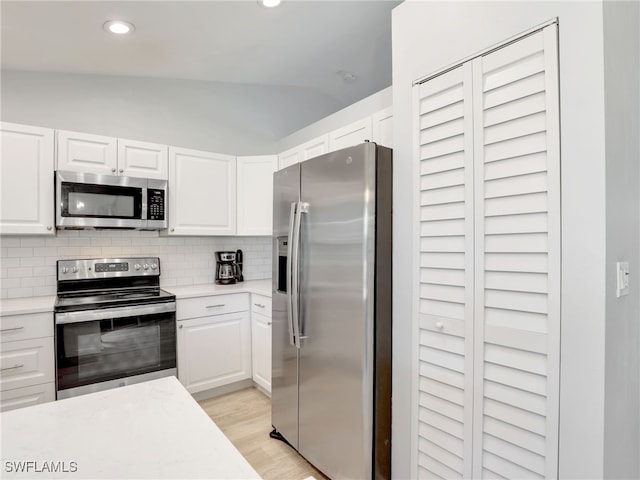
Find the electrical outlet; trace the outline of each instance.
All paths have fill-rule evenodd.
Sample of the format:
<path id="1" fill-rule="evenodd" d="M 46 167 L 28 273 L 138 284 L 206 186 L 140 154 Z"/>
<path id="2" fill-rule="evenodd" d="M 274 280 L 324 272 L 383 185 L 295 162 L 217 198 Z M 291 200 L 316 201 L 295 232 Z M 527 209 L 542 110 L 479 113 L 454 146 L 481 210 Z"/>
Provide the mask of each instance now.
<path id="1" fill-rule="evenodd" d="M 628 295 L 629 291 L 629 278 L 630 274 L 629 269 L 629 262 L 617 262 L 616 265 L 617 282 L 616 297 L 618 298 L 625 295 Z"/>

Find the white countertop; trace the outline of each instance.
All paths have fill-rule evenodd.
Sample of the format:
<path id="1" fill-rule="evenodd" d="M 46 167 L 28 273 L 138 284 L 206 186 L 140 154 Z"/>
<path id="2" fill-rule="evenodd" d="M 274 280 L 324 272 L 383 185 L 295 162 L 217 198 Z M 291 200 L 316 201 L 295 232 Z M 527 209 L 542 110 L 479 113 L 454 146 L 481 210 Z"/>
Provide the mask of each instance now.
<path id="1" fill-rule="evenodd" d="M 0 414 L 2 434 L 1 478 L 134 479 L 185 479 L 196 478 L 219 479 L 260 479 L 256 472 L 178 381 L 175 376 L 11 411 Z M 31 462 L 31 473 L 17 473 L 13 470 L 18 462 Z M 68 472 L 50 473 L 51 465 Z"/>
<path id="2" fill-rule="evenodd" d="M 253 293 L 268 296 L 272 296 L 272 283 L 271 279 L 266 279 L 262 280 L 251 280 L 232 285 L 201 284 L 197 285 L 177 286 L 161 287 L 161 288 L 174 294 L 179 299 L 233 293 Z M 8 315 L 29 314 L 45 312 L 53 312 L 56 296 L 39 296 L 0 300 L 0 315 Z"/>
<path id="3" fill-rule="evenodd" d="M 54 305 L 56 298 L 55 296 L 39 296 L 37 297 L 27 297 L 11 299 L 4 299 L 0 300 L 0 315 L 11 315 L 37 313 L 48 312 L 53 312 Z"/>
<path id="4" fill-rule="evenodd" d="M 177 299 L 189 298 L 214 295 L 237 293 L 254 293 L 271 297 L 272 293 L 272 279 L 266 279 L 264 280 L 255 280 L 245 281 L 241 283 L 230 285 L 226 285 L 206 284 L 170 287 L 162 287 L 163 289 L 176 295 Z"/>

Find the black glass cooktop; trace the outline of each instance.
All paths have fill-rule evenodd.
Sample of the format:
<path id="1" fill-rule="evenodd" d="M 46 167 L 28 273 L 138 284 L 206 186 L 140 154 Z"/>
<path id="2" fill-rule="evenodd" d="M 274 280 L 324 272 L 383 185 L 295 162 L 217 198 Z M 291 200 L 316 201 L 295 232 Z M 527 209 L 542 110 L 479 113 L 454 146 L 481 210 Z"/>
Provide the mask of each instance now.
<path id="1" fill-rule="evenodd" d="M 140 288 L 142 289 L 119 290 L 93 291 L 67 292 L 63 294 L 59 294 L 55 303 L 55 311 L 83 310 L 111 308 L 129 305 L 136 305 L 166 302 L 175 300 L 175 295 L 158 288 Z"/>

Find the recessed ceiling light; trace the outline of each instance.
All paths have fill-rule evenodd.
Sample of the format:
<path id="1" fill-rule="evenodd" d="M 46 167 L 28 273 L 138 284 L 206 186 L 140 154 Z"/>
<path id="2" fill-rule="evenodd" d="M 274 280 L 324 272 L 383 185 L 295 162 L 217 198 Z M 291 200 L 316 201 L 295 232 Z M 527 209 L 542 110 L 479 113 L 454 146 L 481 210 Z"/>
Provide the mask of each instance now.
<path id="1" fill-rule="evenodd" d="M 135 30 L 135 26 L 129 22 L 118 20 L 111 20 L 104 23 L 103 28 L 108 32 L 116 34 L 121 35 L 133 32 Z"/>
<path id="2" fill-rule="evenodd" d="M 258 0 L 259 5 L 263 6 L 264 7 L 271 8 L 276 7 L 281 4 L 281 0 Z"/>

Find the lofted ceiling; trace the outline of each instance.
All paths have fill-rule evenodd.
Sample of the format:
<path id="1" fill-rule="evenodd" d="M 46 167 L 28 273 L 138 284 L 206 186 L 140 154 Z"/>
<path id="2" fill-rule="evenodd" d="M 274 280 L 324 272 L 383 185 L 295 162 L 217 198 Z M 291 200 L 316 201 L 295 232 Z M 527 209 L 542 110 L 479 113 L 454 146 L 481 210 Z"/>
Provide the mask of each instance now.
<path id="1" fill-rule="evenodd" d="M 1 1 L 1 65 L 3 70 L 199 81 L 210 82 L 220 87 L 259 86 L 262 96 L 277 95 L 282 108 L 290 110 L 289 120 L 274 135 L 283 135 L 391 85 L 391 11 L 400 1 L 328 1 L 286 0 L 277 8 L 269 9 L 259 6 L 255 0 L 215 1 Z M 116 37 L 105 32 L 101 26 L 110 19 L 127 20 L 135 25 L 135 33 L 126 37 Z M 295 103 L 303 103 L 309 111 L 297 115 Z M 287 104 L 287 90 L 297 101 Z"/>

